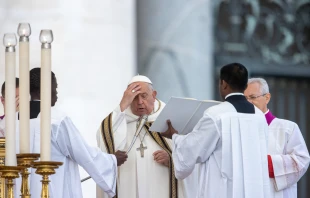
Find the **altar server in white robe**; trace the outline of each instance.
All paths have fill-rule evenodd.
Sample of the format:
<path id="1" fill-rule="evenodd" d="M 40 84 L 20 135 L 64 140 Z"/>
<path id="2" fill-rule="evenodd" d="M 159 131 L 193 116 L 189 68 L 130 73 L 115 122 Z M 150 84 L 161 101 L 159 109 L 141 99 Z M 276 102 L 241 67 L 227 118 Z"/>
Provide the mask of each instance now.
<path id="1" fill-rule="evenodd" d="M 132 141 L 138 126 L 143 115 L 148 115 L 148 121 L 146 122 L 132 148 L 128 154 L 128 160 L 124 165 L 119 168 L 119 173 L 117 183 L 117 195 L 121 198 L 166 198 L 185 197 L 185 193 L 191 195 L 190 197 L 194 197 L 197 191 L 198 177 L 198 171 L 192 174 L 190 178 L 192 182 L 187 182 L 185 188 L 185 192 L 183 191 L 184 183 L 175 178 L 173 169 L 174 169 L 171 159 L 171 141 L 163 137 L 158 133 L 149 131 L 149 127 L 155 120 L 166 104 L 156 98 L 157 93 L 153 88 L 152 83 L 149 78 L 139 75 L 131 79 L 120 103 L 109 116 L 104 119 L 97 133 L 98 146 L 105 152 L 112 153 L 116 150 L 122 150 L 127 151 Z M 98 189 L 97 192 L 97 198 L 103 198 L 110 197 Z"/>
<path id="2" fill-rule="evenodd" d="M 89 146 L 85 141 L 69 117 L 52 107 L 51 112 L 51 161 L 63 162 L 63 165 L 56 169 L 56 174 L 50 176 L 49 192 L 51 198 L 82 198 L 81 184 L 78 166 L 79 165 L 85 169 L 99 186 L 110 196 L 114 196 L 116 191 L 117 166 L 122 164 L 127 160 L 127 155 L 123 152 L 118 151 L 114 154 L 108 154 L 101 152 L 99 148 Z M 37 118 L 31 119 L 30 126 L 31 130 L 30 132 L 31 136 L 30 140 L 31 144 L 31 152 L 36 153 L 40 153 L 40 113 Z M 31 99 L 36 100 L 40 103 L 40 98 L 35 98 L 40 96 L 40 68 L 35 68 L 30 71 L 30 81 Z M 35 174 L 36 169 L 31 169 L 30 182 L 31 198 L 41 198 L 41 184 L 42 176 Z M 54 106 L 57 100 L 57 81 L 55 76 L 52 72 L 52 106 Z M 30 111 L 31 114 L 41 112 L 32 105 Z M 20 187 L 17 187 L 17 192 L 19 191 Z"/>
<path id="3" fill-rule="evenodd" d="M 247 69 L 242 65 L 238 63 L 233 63 L 222 67 L 220 74 L 220 93 L 225 102 L 207 109 L 202 117 L 191 132 L 186 135 L 180 135 L 173 127 L 169 120 L 168 123 L 168 130 L 161 135 L 172 138 L 173 144 L 173 158 L 175 166 L 176 177 L 180 179 L 186 178 L 192 171 L 197 163 L 201 165 L 201 172 L 199 184 L 199 193 L 197 197 L 213 198 L 226 198 L 230 197 L 239 198 L 268 198 L 270 195 L 270 183 L 268 178 L 267 163 L 267 137 L 268 128 L 263 113 L 253 105 L 247 101 L 243 93 L 247 86 L 248 74 Z"/>
<path id="4" fill-rule="evenodd" d="M 297 124 L 291 121 L 277 118 L 274 116 L 267 106 L 271 98 L 267 81 L 261 78 L 253 78 L 248 80 L 248 87 L 245 92 L 248 101 L 252 103 L 265 113 L 266 120 L 269 126 L 269 130 L 268 137 L 269 135 L 268 154 L 268 163 L 269 177 L 273 184 L 271 187 L 272 197 L 277 198 L 297 198 L 297 183 L 307 170 L 310 160 L 309 153 L 301 132 Z"/>

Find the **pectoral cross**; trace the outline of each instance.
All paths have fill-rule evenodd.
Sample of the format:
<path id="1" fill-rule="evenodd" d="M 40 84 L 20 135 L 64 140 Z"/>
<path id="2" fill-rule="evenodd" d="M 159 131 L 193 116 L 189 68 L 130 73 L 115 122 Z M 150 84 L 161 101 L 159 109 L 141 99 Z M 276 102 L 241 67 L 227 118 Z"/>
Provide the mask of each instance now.
<path id="1" fill-rule="evenodd" d="M 144 155 L 144 150 L 148 148 L 146 147 L 144 147 L 142 142 L 141 141 L 140 146 L 141 147 L 137 148 L 137 151 L 140 151 L 141 156 L 143 159 Z"/>

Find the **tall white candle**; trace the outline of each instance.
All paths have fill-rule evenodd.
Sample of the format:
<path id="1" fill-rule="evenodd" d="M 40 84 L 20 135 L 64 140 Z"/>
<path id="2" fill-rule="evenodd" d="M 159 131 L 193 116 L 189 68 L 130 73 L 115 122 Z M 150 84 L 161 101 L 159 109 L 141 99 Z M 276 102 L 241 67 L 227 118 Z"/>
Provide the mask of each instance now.
<path id="1" fill-rule="evenodd" d="M 27 23 L 20 23 L 18 29 L 18 35 L 20 36 L 19 43 L 19 76 L 20 80 L 19 93 L 19 120 L 20 126 L 19 124 L 20 130 L 19 128 L 20 134 L 20 153 L 30 153 L 30 132 L 29 134 L 30 128 L 29 124 L 30 112 L 29 95 L 30 91 L 29 84 L 29 47 L 29 37 L 31 33 L 30 25 Z"/>
<path id="2" fill-rule="evenodd" d="M 51 44 L 53 40 L 52 30 L 41 30 L 40 39 L 42 44 L 41 49 L 41 88 L 40 93 L 41 93 L 40 97 L 41 101 L 41 140 L 40 144 L 41 146 L 40 155 L 41 161 L 51 161 Z"/>
<path id="3" fill-rule="evenodd" d="M 6 48 L 5 51 L 5 123 L 6 127 L 5 134 L 6 139 L 5 160 L 5 166 L 16 166 L 16 133 L 15 129 L 16 111 L 15 98 L 16 94 L 15 92 L 16 88 L 15 77 L 16 57 L 15 50 L 16 42 L 16 37 L 14 33 L 6 34 L 4 36 L 3 42 Z"/>

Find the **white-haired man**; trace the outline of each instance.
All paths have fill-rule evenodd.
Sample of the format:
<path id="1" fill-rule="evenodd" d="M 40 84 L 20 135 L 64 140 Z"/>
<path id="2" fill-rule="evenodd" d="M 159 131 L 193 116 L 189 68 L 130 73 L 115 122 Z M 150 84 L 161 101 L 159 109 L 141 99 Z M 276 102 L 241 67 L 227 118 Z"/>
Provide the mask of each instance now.
<path id="1" fill-rule="evenodd" d="M 134 135 L 139 127 L 141 116 L 148 115 L 148 121 L 146 122 L 128 155 L 128 161 L 118 170 L 117 193 L 117 197 L 136 198 L 169 198 L 184 197 L 183 183 L 178 181 L 175 177 L 174 168 L 171 156 L 171 141 L 163 137 L 158 133 L 149 131 L 150 124 L 154 122 L 165 105 L 164 103 L 156 98 L 157 93 L 153 88 L 150 79 L 141 75 L 133 77 L 124 93 L 122 100 L 118 106 L 108 117 L 104 119 L 97 133 L 97 138 L 98 146 L 105 152 L 112 153 L 116 150 L 120 150 L 127 151 L 133 141 Z M 97 198 L 109 197 L 97 187 Z M 195 182 L 193 185 L 184 187 L 195 192 Z M 198 184 L 198 176 L 196 180 Z"/>
<path id="2" fill-rule="evenodd" d="M 271 96 L 267 82 L 261 78 L 253 78 L 248 80 L 248 86 L 245 92 L 246 98 L 263 112 L 265 113 L 266 120 L 269 126 L 268 143 L 268 162 L 269 176 L 273 183 L 272 190 L 271 190 L 274 198 L 297 198 L 297 183 L 304 174 L 308 168 L 310 159 L 306 144 L 299 128 L 297 124 L 291 121 L 277 118 L 270 111 L 267 106 L 270 100 Z"/>

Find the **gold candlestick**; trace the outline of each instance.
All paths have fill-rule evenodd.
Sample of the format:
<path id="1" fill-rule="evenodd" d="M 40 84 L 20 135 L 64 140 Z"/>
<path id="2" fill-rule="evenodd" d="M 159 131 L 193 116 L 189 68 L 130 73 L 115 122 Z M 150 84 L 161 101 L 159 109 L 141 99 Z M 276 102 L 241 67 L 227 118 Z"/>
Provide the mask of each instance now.
<path id="1" fill-rule="evenodd" d="M 18 173 L 20 172 L 21 168 L 16 166 L 0 166 L 1 177 L 7 179 L 6 185 L 7 187 L 7 198 L 14 198 L 14 194 L 13 187 L 14 184 L 13 179 L 20 177 Z"/>
<path id="2" fill-rule="evenodd" d="M 41 198 L 49 198 L 49 190 L 48 185 L 50 181 L 49 179 L 49 175 L 55 174 L 55 169 L 56 169 L 63 164 L 62 162 L 46 161 L 39 161 L 37 162 L 33 162 L 33 168 L 37 168 L 36 173 L 43 176 L 41 177 L 43 178 L 41 181 L 42 183 Z"/>
<path id="3" fill-rule="evenodd" d="M 19 165 L 22 169 L 20 173 L 22 177 L 21 190 L 20 188 L 21 194 L 21 198 L 29 198 L 31 197 L 28 182 L 28 177 L 30 173 L 29 174 L 28 168 L 32 167 L 32 163 L 37 160 L 40 156 L 40 154 L 32 153 L 24 153 L 22 154 L 17 154 L 17 159 L 18 167 Z"/>

